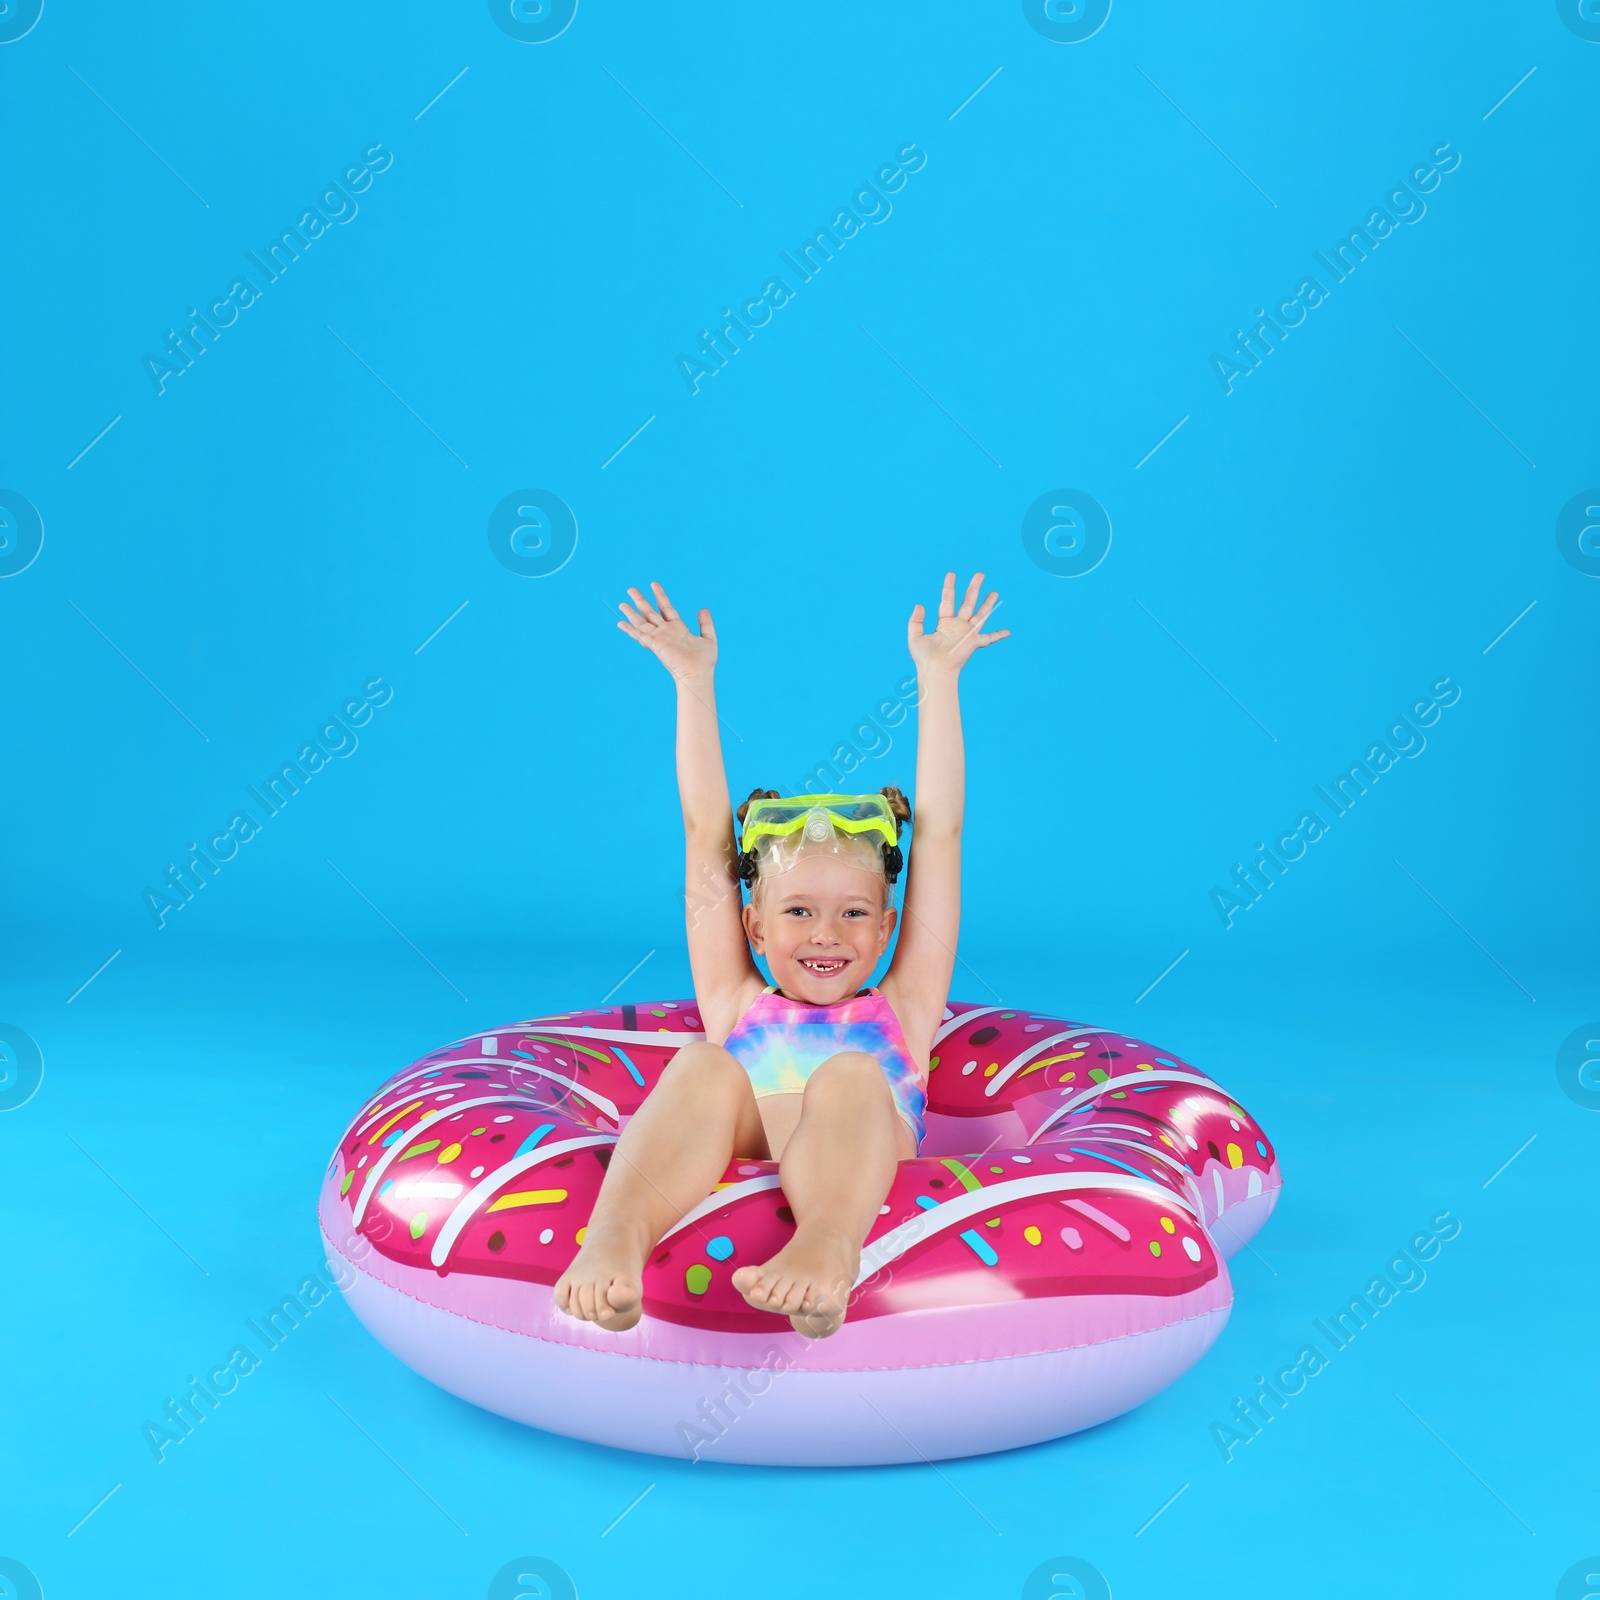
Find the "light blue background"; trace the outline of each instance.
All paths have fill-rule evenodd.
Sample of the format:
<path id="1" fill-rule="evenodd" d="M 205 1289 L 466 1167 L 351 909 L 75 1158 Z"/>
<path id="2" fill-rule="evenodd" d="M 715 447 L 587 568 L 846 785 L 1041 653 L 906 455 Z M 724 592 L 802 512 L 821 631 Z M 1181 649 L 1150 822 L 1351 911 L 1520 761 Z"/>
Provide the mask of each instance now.
<path id="1" fill-rule="evenodd" d="M 543 1552 L 590 1594 L 743 1592 L 719 1570 L 756 1566 L 761 1591 L 1017 1593 L 1054 1554 L 1093 1560 L 1117 1594 L 1357 1594 L 1491 1589 L 1543 1595 L 1600 1540 L 1589 1473 L 1594 1198 L 1578 1181 L 1600 1122 L 1556 1087 L 1557 1045 L 1600 1010 L 1594 979 L 1597 581 L 1561 557 L 1556 513 L 1600 478 L 1594 398 L 1597 46 L 1546 5 L 1288 12 L 1261 3 L 1188 11 L 1127 0 L 1082 44 L 1048 40 L 1019 7 L 628 12 L 587 4 L 553 42 L 519 44 L 480 6 L 247 15 L 50 4 L 30 34 L 0 49 L 7 186 L 1 482 L 40 510 L 43 552 L 0 589 L 8 741 L 3 1012 L 44 1051 L 43 1088 L 0 1123 L 14 1199 L 0 1554 L 27 1563 L 50 1594 L 482 1593 L 505 1560 Z M 599 998 L 648 954 L 621 999 L 687 994 L 670 683 L 606 618 L 627 585 L 663 579 L 680 608 L 714 611 L 731 787 L 790 786 L 906 677 L 905 617 L 951 567 L 988 573 L 1012 636 L 967 672 L 968 864 L 958 999 L 992 995 L 1149 1034 L 1217 1074 L 1260 1115 L 1283 1154 L 1285 1202 L 1236 1275 L 1236 1312 L 1215 1351 L 1173 1390 L 1105 1429 L 1029 1452 L 931 1469 L 795 1475 L 666 1463 L 535 1435 L 432 1391 L 330 1305 L 164 1464 L 145 1453 L 138 1425 L 317 1262 L 315 1180 L 349 1110 L 390 1070 L 471 1028 Z M 1443 1208 L 1464 1223 L 1429 1275 L 1263 1436 L 1225 1465 L 1207 1428 Z M 159 932 L 141 897 L 375 676 L 395 694 L 338 759 Z M 1209 896 L 1444 675 L 1462 698 L 1261 902 L 1225 928 Z M 577 517 L 577 551 L 550 577 L 518 577 L 489 551 L 490 510 L 524 486 L 558 494 Z M 1106 560 L 1079 579 L 1051 576 L 1024 549 L 1023 512 L 1060 486 L 1094 495 L 1115 530 Z M 885 219 L 803 286 L 781 262 L 911 141 L 928 155 Z M 376 141 L 395 157 L 340 225 L 271 286 L 247 262 Z M 1343 285 L 1315 262 L 1446 141 L 1462 163 Z M 674 358 L 774 274 L 799 291 L 752 344 L 691 396 Z M 1225 395 L 1209 358 L 1309 273 L 1332 292 L 1285 345 Z M 159 396 L 140 361 L 242 274 L 264 297 Z M 913 788 L 910 725 L 857 778 Z M 333 1396 L 467 1531 L 455 1529 L 324 1397 Z"/>

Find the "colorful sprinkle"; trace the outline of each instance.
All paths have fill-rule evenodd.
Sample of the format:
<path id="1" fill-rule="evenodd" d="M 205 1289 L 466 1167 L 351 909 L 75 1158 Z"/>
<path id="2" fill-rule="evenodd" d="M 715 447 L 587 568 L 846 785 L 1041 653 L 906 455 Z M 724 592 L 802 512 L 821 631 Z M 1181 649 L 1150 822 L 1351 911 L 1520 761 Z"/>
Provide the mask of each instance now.
<path id="1" fill-rule="evenodd" d="M 1027 1225 L 1022 1232 L 1027 1243 L 1033 1246 L 1039 1246 L 1042 1241 L 1042 1232 L 1036 1225 Z"/>
<path id="2" fill-rule="evenodd" d="M 354 1175 L 354 1171 L 347 1171 L 341 1184 L 340 1191 L 341 1196 L 347 1195 L 352 1185 Z"/>
<path id="3" fill-rule="evenodd" d="M 469 1176 L 475 1179 L 481 1176 L 485 1170 L 484 1166 L 480 1165 L 472 1168 Z"/>
<path id="4" fill-rule="evenodd" d="M 1237 1143 L 1229 1142 L 1226 1147 L 1228 1161 L 1231 1168 L 1238 1169 L 1243 1165 L 1243 1154 Z"/>
<path id="5" fill-rule="evenodd" d="M 436 1159 L 439 1164 L 445 1164 L 453 1160 L 462 1153 L 462 1145 L 458 1143 L 453 1143 L 440 1151 Z"/>
<path id="6" fill-rule="evenodd" d="M 1061 1239 L 1071 1249 L 1076 1251 L 1083 1249 L 1083 1243 L 1081 1235 L 1074 1227 L 1064 1227 L 1061 1231 Z"/>
<path id="7" fill-rule="evenodd" d="M 555 1125 L 547 1123 L 534 1129 L 527 1135 L 514 1153 L 514 1157 L 523 1155 L 537 1146 L 545 1136 L 554 1130 Z"/>
<path id="8" fill-rule="evenodd" d="M 410 1235 L 413 1240 L 420 1238 L 425 1231 L 428 1224 L 428 1216 L 426 1212 L 419 1212 L 412 1217 L 409 1226 Z"/>
<path id="9" fill-rule="evenodd" d="M 488 1238 L 487 1245 L 490 1250 L 497 1251 L 501 1250 L 505 1244 L 505 1236 L 503 1231 L 496 1230 Z"/>
<path id="10" fill-rule="evenodd" d="M 588 1227 L 584 1226 L 579 1228 L 576 1232 L 575 1237 L 575 1243 L 581 1246 L 583 1244 Z"/>
<path id="11" fill-rule="evenodd" d="M 992 1062 L 984 1069 L 984 1075 L 986 1078 L 994 1075 L 998 1070 L 998 1062 Z"/>
<path id="12" fill-rule="evenodd" d="M 724 1261 L 730 1258 L 734 1253 L 735 1248 L 732 1240 L 727 1236 L 719 1236 L 708 1241 L 705 1247 L 706 1254 L 714 1260 L 719 1261 Z"/>
<path id="13" fill-rule="evenodd" d="M 969 1192 L 981 1188 L 981 1183 L 964 1163 L 953 1157 L 942 1158 L 942 1164 L 951 1171 Z"/>
<path id="14" fill-rule="evenodd" d="M 1175 1233 L 1176 1229 L 1176 1225 L 1170 1217 L 1164 1215 L 1159 1218 L 1161 1227 L 1169 1234 Z"/>
<path id="15" fill-rule="evenodd" d="M 525 1039 L 550 1043 L 591 1056 L 605 1064 L 609 1064 L 603 1052 L 553 1035 L 523 1035 Z M 513 1051 L 514 1054 L 530 1059 L 525 1052 Z M 566 1065 L 558 1060 L 558 1065 Z"/>
<path id="16" fill-rule="evenodd" d="M 977 1064 L 976 1060 L 970 1060 L 961 1069 L 963 1075 L 970 1075 L 976 1068 Z"/>
<path id="17" fill-rule="evenodd" d="M 554 1235 L 553 1229 L 549 1228 L 544 1228 L 539 1235 L 539 1243 L 547 1245 L 553 1241 Z"/>
<path id="18" fill-rule="evenodd" d="M 1131 1238 L 1129 1231 L 1117 1221 L 1086 1201 L 1075 1199 L 1069 1199 L 1061 1202 L 1102 1227 L 1120 1241 L 1127 1244 Z"/>
<path id="19" fill-rule="evenodd" d="M 1095 1067 L 1089 1068 L 1089 1075 L 1092 1081 L 1098 1084 L 1102 1084 L 1108 1080 L 1109 1075 L 1103 1068 Z"/>
<path id="20" fill-rule="evenodd" d="M 619 1058 L 637 1086 L 644 1087 L 645 1081 L 641 1073 L 624 1051 L 619 1047 L 613 1044 L 612 1049 L 615 1055 Z"/>
<path id="21" fill-rule="evenodd" d="M 436 1139 L 415 1144 L 404 1151 L 399 1159 L 404 1160 L 412 1156 L 429 1152 L 439 1147 L 441 1141 Z"/>
<path id="22" fill-rule="evenodd" d="M 1159 1257 L 1162 1252 L 1161 1244 L 1157 1241 L 1152 1240 L 1149 1244 L 1149 1248 L 1152 1256 Z"/>
<path id="23" fill-rule="evenodd" d="M 993 1174 L 1003 1174 L 1005 1170 L 1002 1166 L 991 1165 L 988 1170 Z"/>
<path id="24" fill-rule="evenodd" d="M 541 1204 L 562 1202 L 569 1196 L 565 1188 L 553 1188 L 517 1192 L 500 1195 L 485 1209 L 489 1212 Z"/>
<path id="25" fill-rule="evenodd" d="M 967 1230 L 961 1233 L 960 1237 L 987 1266 L 996 1266 L 1000 1258 L 990 1245 L 975 1230 Z"/>
<path id="26" fill-rule="evenodd" d="M 422 1106 L 422 1101 L 415 1101 L 410 1105 L 398 1112 L 375 1130 L 368 1140 L 369 1145 L 375 1143 L 392 1128 L 405 1117 Z"/>
<path id="27" fill-rule="evenodd" d="M 1258 1139 L 1256 1142 L 1256 1148 L 1260 1156 L 1265 1160 L 1268 1156 L 1268 1151 L 1264 1142 Z"/>
<path id="28" fill-rule="evenodd" d="M 688 1292 L 696 1296 L 703 1295 L 709 1287 L 712 1277 L 711 1270 L 702 1263 L 693 1263 L 685 1270 L 685 1281 Z"/>
<path id="29" fill-rule="evenodd" d="M 1137 1168 L 1115 1158 L 1097 1152 L 1093 1152 L 1076 1147 L 1068 1147 L 1078 1154 L 1086 1156 L 1099 1160 L 1128 1172 L 1140 1178 L 1148 1178 L 1148 1175 Z"/>
<path id="30" fill-rule="evenodd" d="M 1184 1236 L 1181 1242 L 1186 1254 L 1192 1262 L 1198 1263 L 1201 1259 L 1201 1249 L 1196 1240 L 1188 1236 Z"/>
<path id="31" fill-rule="evenodd" d="M 481 1126 L 471 1130 L 472 1136 L 480 1136 L 487 1131 L 486 1127 Z"/>
<path id="32" fill-rule="evenodd" d="M 1067 1052 L 1053 1055 L 1043 1058 L 1025 1070 L 1020 1076 L 1037 1069 L 1076 1059 L 1082 1056 L 1083 1050 L 1074 1050 Z"/>

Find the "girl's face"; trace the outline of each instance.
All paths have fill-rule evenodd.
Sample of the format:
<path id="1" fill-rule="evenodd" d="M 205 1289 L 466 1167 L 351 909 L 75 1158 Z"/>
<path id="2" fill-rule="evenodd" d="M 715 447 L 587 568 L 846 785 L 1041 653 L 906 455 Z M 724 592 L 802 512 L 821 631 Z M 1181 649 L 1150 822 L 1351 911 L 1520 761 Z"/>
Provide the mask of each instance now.
<path id="1" fill-rule="evenodd" d="M 897 920 L 896 910 L 887 904 L 886 878 L 831 854 L 803 855 L 791 869 L 760 880 L 759 896 L 743 909 L 744 924 L 753 949 L 766 958 L 776 985 L 790 996 L 819 1006 L 849 998 L 866 985 L 889 940 Z"/>

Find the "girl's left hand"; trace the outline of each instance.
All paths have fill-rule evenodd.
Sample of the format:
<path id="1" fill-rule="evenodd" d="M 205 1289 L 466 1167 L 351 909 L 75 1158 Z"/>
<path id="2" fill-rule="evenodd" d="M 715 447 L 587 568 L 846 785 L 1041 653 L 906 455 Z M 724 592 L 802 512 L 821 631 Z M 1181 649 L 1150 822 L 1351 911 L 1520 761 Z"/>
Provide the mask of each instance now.
<path id="1" fill-rule="evenodd" d="M 957 674 L 974 651 L 1009 636 L 1009 629 L 986 634 L 981 629 L 1000 597 L 993 591 L 978 605 L 984 575 L 980 571 L 972 578 L 958 611 L 954 603 L 955 572 L 945 575 L 936 630 L 924 632 L 925 609 L 920 603 L 913 609 L 908 626 L 908 644 L 920 673 L 938 669 Z"/>

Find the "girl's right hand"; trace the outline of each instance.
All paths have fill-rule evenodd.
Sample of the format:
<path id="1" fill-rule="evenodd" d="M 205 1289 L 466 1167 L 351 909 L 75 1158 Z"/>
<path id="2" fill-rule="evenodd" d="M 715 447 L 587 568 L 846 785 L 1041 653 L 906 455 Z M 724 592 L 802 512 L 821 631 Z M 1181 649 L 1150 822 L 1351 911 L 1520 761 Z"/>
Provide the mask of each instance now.
<path id="1" fill-rule="evenodd" d="M 617 626 L 656 655 L 676 680 L 710 677 L 716 661 L 717 645 L 713 622 L 708 609 L 700 608 L 697 619 L 701 630 L 699 636 L 692 632 L 674 609 L 662 585 L 652 581 L 656 604 L 652 605 L 636 587 L 627 589 L 634 606 L 623 603 L 620 607 L 627 620 L 619 620 Z"/>

